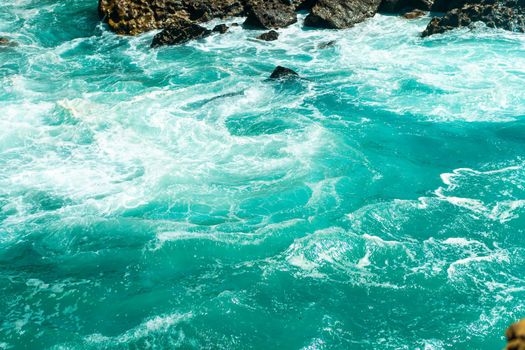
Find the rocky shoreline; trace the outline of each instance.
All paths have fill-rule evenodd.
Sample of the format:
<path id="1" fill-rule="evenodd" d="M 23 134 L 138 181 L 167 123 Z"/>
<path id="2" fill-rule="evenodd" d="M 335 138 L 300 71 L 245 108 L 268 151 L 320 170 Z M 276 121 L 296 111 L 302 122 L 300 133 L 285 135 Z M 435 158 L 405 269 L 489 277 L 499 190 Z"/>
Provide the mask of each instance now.
<path id="1" fill-rule="evenodd" d="M 521 32 L 525 32 L 525 0 L 345 0 L 168 0 L 99 0 L 99 14 L 114 32 L 124 35 L 136 35 L 147 31 L 163 29 L 153 40 L 152 47 L 180 44 L 207 36 L 213 32 L 199 25 L 213 19 L 225 19 L 231 17 L 246 17 L 243 26 L 247 29 L 260 29 L 273 30 L 286 27 L 297 22 L 297 11 L 310 11 L 304 22 L 305 26 L 318 28 L 341 29 L 349 28 L 379 13 L 398 14 L 408 19 L 420 17 L 428 11 L 444 13 L 443 15 L 434 17 L 422 33 L 423 37 L 441 33 L 460 27 L 468 27 L 477 22 L 482 22 L 489 27 Z M 274 32 L 269 36 L 262 36 L 261 40 L 277 40 Z M 228 30 L 224 25 L 217 32 L 223 33 Z"/>

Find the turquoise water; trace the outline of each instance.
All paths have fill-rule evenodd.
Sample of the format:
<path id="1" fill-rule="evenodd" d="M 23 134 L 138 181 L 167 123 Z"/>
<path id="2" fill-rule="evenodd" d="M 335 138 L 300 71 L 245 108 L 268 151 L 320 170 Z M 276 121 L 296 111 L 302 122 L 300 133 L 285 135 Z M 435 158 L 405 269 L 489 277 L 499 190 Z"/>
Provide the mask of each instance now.
<path id="1" fill-rule="evenodd" d="M 145 348 L 298 349 L 498 349 L 504 346 L 503 333 L 508 324 L 525 314 L 525 36 L 491 29 L 461 30 L 423 40 L 418 37 L 429 18 L 412 21 L 380 15 L 347 31 L 302 30 L 300 23 L 282 31 L 280 41 L 269 43 L 253 40 L 261 32 L 238 29 L 181 47 L 149 49 L 153 32 L 137 37 L 117 37 L 98 21 L 95 0 L 8 0 L 0 6 L 0 35 L 15 40 L 20 46 L 0 49 L 0 349 L 141 349 Z M 265 81 L 277 64 L 293 68 L 306 79 L 297 82 L 279 83 Z M 322 50 L 319 46 L 334 39 L 337 44 Z"/>

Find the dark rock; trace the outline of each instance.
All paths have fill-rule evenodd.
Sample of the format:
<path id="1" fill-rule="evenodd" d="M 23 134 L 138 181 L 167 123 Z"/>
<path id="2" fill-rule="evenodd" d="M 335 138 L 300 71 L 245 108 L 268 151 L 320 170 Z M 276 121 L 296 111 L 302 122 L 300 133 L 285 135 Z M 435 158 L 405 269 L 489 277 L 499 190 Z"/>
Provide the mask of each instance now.
<path id="1" fill-rule="evenodd" d="M 406 19 L 414 19 L 425 16 L 426 14 L 424 11 L 416 9 L 405 13 L 404 12 L 403 17 Z"/>
<path id="2" fill-rule="evenodd" d="M 223 34 L 227 32 L 229 28 L 226 24 L 218 24 L 220 25 L 216 25 L 213 29 L 212 32 L 217 32 Z"/>
<path id="3" fill-rule="evenodd" d="M 525 32 L 525 9 L 519 5 L 516 1 L 508 1 L 506 2 L 487 2 L 479 4 L 467 4 L 460 8 L 455 8 L 449 11 L 442 17 L 433 18 L 421 36 L 426 37 L 435 34 L 439 34 L 457 28 L 470 26 L 476 22 L 484 22 L 488 27 L 504 29 L 510 31 Z"/>
<path id="4" fill-rule="evenodd" d="M 351 27 L 358 23 L 363 21 L 368 18 L 374 16 L 378 9 L 381 2 L 381 0 L 354 0 L 350 1 L 346 0 L 319 0 L 313 7 L 310 14 L 305 18 L 305 25 L 313 27 L 340 29 Z"/>
<path id="5" fill-rule="evenodd" d="M 326 42 L 325 42 L 318 45 L 319 50 L 320 49 L 324 49 L 328 48 L 333 47 L 335 46 L 337 42 L 334 40 Z"/>
<path id="6" fill-rule="evenodd" d="M 423 10 L 427 11 L 431 9 L 434 2 L 434 0 L 383 0 L 379 8 L 379 11 L 385 13 L 399 13 L 406 12 L 414 10 Z"/>
<path id="7" fill-rule="evenodd" d="M 272 30 L 271 31 L 264 33 L 258 36 L 257 39 L 267 41 L 274 41 L 278 39 L 279 35 L 278 31 Z"/>
<path id="8" fill-rule="evenodd" d="M 232 22 L 231 27 L 239 27 L 240 26 L 239 23 L 233 23 Z"/>
<path id="9" fill-rule="evenodd" d="M 250 6 L 247 11 L 247 18 L 244 24 L 249 27 L 264 29 L 274 29 L 286 27 L 298 21 L 294 6 L 284 3 L 279 0 L 269 0 L 255 3 Z"/>
<path id="10" fill-rule="evenodd" d="M 295 7 L 296 10 L 298 11 L 305 10 L 309 10 L 316 4 L 317 0 L 294 0 L 292 2 Z"/>
<path id="11" fill-rule="evenodd" d="M 240 16 L 245 14 L 248 0 L 99 0 L 99 14 L 109 26 L 114 31 L 119 34 L 134 35 L 147 31 L 172 26 L 181 20 L 186 20 L 198 23 L 215 18 L 224 18 L 234 16 Z"/>
<path id="12" fill-rule="evenodd" d="M 187 21 L 185 25 L 171 26 L 165 29 L 156 35 L 154 37 L 151 46 L 154 48 L 166 45 L 177 45 L 185 43 L 191 40 L 203 38 L 210 35 L 213 32 L 199 25 Z"/>
<path id="13" fill-rule="evenodd" d="M 270 79 L 277 80 L 290 79 L 297 78 L 300 76 L 296 72 L 288 68 L 280 66 L 277 66 L 272 73 L 270 77 Z"/>

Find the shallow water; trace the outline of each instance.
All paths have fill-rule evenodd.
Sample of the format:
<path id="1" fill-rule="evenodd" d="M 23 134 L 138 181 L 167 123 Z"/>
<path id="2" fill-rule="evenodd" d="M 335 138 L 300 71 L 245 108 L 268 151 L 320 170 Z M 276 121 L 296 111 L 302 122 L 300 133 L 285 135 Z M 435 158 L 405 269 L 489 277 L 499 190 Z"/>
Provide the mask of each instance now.
<path id="1" fill-rule="evenodd" d="M 267 43 L 253 39 L 261 32 L 232 28 L 229 33 L 179 47 L 149 49 L 154 32 L 137 37 L 118 37 L 97 21 L 96 0 L 9 0 L 0 7 L 0 35 L 14 39 L 20 46 L 0 49 L 0 349 L 250 348 L 313 349 L 502 349 L 506 325 L 525 315 L 525 89 L 525 39 L 524 35 L 488 29 L 460 30 L 422 40 L 419 36 L 429 18 L 412 21 L 380 15 L 347 31 L 304 30 L 300 23 L 281 31 L 280 41 Z M 294 68 L 305 80 L 283 84 L 265 81 L 276 64 Z M 334 39 L 334 47 L 319 48 Z"/>

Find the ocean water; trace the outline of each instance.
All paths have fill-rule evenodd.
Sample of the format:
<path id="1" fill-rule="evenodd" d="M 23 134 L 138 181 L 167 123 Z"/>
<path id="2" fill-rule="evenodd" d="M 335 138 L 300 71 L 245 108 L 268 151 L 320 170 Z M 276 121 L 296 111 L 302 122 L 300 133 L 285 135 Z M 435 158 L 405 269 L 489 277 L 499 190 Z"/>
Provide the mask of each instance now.
<path id="1" fill-rule="evenodd" d="M 0 35 L 18 42 L 17 47 L 0 47 L 0 349 L 501 349 L 504 345 L 503 333 L 508 324 L 525 316 L 525 35 L 484 28 L 464 29 L 425 39 L 418 37 L 430 18 L 408 21 L 398 17 L 378 15 L 348 31 L 306 30 L 299 24 L 282 30 L 280 41 L 267 43 L 253 39 L 262 32 L 233 27 L 228 33 L 178 47 L 149 49 L 154 32 L 135 37 L 116 36 L 98 21 L 95 0 L 3 0 L 0 10 Z M 283 83 L 265 80 L 277 64 L 294 69 L 305 79 Z"/>

